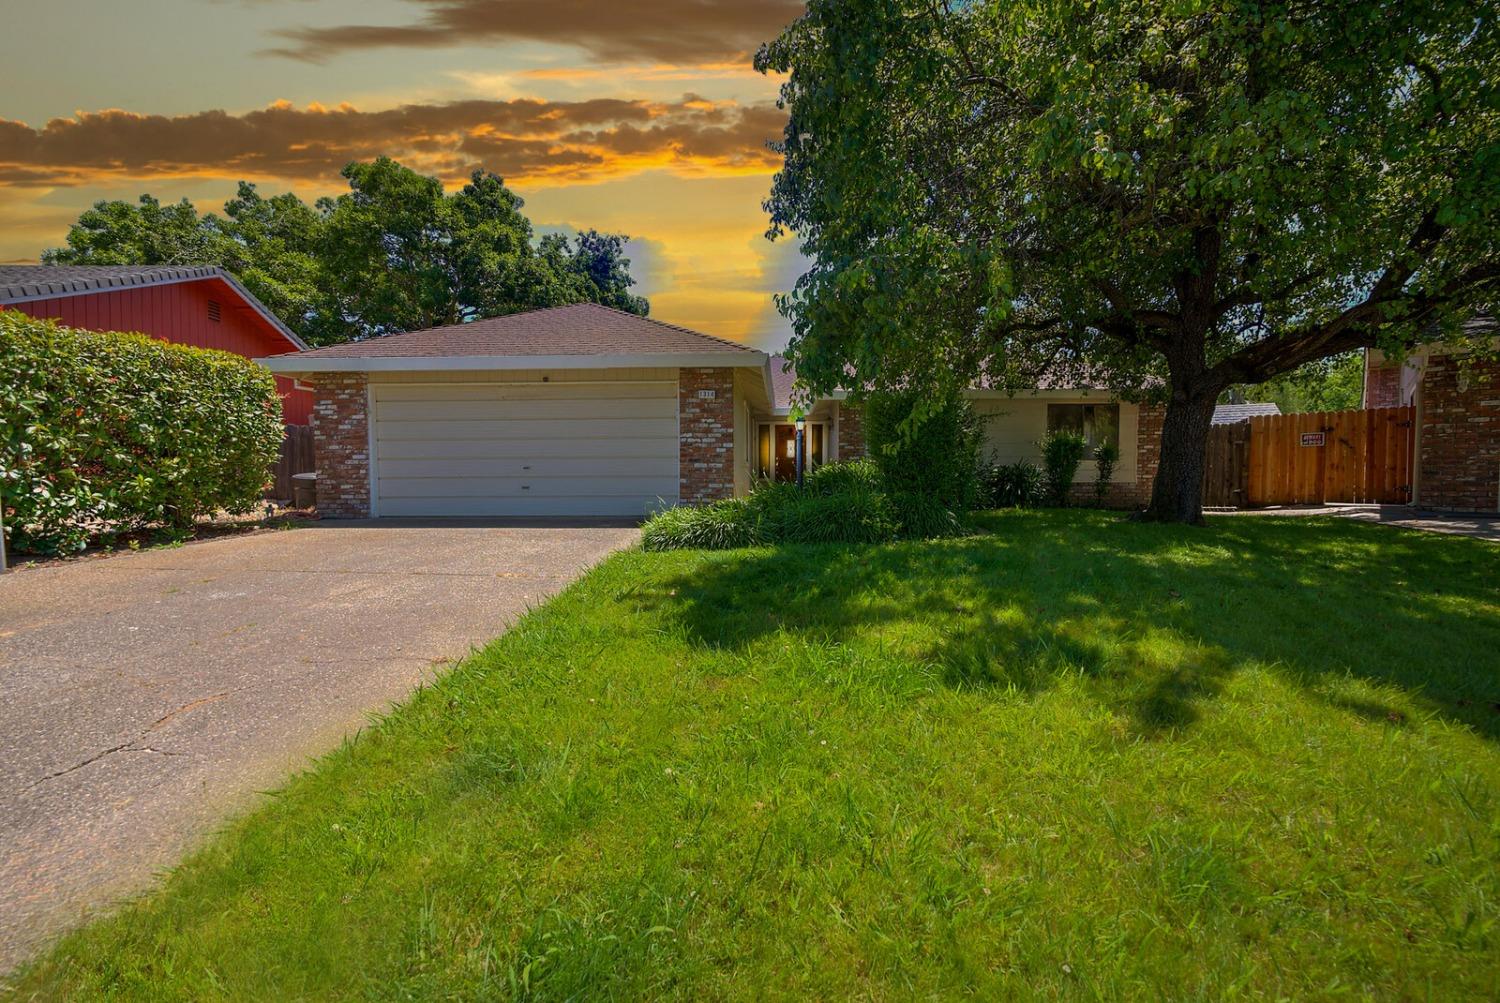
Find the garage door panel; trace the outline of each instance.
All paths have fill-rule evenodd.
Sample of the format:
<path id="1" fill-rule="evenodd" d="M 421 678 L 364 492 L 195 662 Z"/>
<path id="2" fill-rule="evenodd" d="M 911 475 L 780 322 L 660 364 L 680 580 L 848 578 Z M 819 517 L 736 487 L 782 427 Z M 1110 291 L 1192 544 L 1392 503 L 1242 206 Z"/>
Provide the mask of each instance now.
<path id="1" fill-rule="evenodd" d="M 592 459 L 613 458 L 639 460 L 659 459 L 677 463 L 678 443 L 664 438 L 646 439 L 637 437 L 606 439 L 575 438 L 559 439 L 533 437 L 524 439 L 466 439 L 432 440 L 383 439 L 378 442 L 378 460 L 461 460 L 477 462 L 501 459 L 555 458 L 564 459 Z"/>
<path id="2" fill-rule="evenodd" d="M 567 477 L 642 477 L 676 479 L 678 471 L 676 457 L 628 458 L 615 456 L 557 457 L 500 457 L 478 461 L 431 458 L 395 459 L 382 455 L 377 462 L 379 476 L 383 483 L 398 478 L 535 478 L 556 476 Z"/>
<path id="3" fill-rule="evenodd" d="M 676 419 L 676 400 L 668 398 L 643 398 L 606 400 L 501 400 L 425 401 L 377 402 L 376 421 L 469 421 L 474 420 L 497 421 L 548 419 L 547 420 L 592 422 L 601 419 L 629 420 L 644 419 Z"/>
<path id="4" fill-rule="evenodd" d="M 627 496 L 623 497 L 569 498 L 548 498 L 544 497 L 491 499 L 392 499 L 381 502 L 381 517 L 467 517 L 474 518 L 520 516 L 552 517 L 591 516 L 638 518 L 667 506 L 655 496 Z"/>
<path id="5" fill-rule="evenodd" d="M 459 401 L 560 400 L 677 398 L 676 384 L 671 382 L 623 381 L 596 383 L 572 383 L 562 382 L 515 384 L 454 383 L 450 384 L 374 384 L 376 396 L 383 403 L 419 401 Z"/>
<path id="6" fill-rule="evenodd" d="M 617 440 L 640 439 L 661 439 L 676 436 L 677 421 L 675 417 L 668 419 L 653 419 L 622 421 L 568 421 L 519 419 L 508 421 L 382 421 L 377 418 L 377 440 L 524 439 L 561 439 L 576 438 Z"/>
<path id="7" fill-rule="evenodd" d="M 525 386 L 455 384 L 377 385 L 372 389 L 376 513 L 382 516 L 643 515 L 677 501 L 679 444 L 675 383 L 570 387 L 563 383 Z"/>
<path id="8" fill-rule="evenodd" d="M 427 478 L 395 478 L 381 481 L 382 498 L 434 498 L 603 497 L 625 495 L 654 497 L 675 491 L 675 480 L 659 477 L 553 477 L 520 478 L 500 477 Z"/>

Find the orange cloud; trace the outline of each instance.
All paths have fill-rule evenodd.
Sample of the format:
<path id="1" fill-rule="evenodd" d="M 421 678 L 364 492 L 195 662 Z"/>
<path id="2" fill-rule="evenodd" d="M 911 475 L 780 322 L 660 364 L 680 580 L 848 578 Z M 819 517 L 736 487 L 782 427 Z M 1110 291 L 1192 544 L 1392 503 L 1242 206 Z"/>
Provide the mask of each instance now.
<path id="1" fill-rule="evenodd" d="M 765 144 L 780 134 L 786 117 L 772 105 L 712 102 L 691 94 L 675 103 L 617 99 L 570 101 L 518 100 L 471 100 L 437 104 L 414 104 L 370 113 L 344 103 L 332 108 L 315 104 L 299 109 L 282 100 L 240 116 L 217 110 L 170 117 L 110 109 L 50 120 L 40 129 L 0 118 L 0 186 L 75 185 L 145 177 L 266 178 L 328 182 L 349 162 L 388 153 L 414 168 L 453 181 L 479 167 L 514 181 L 599 181 L 659 167 L 684 176 L 766 174 L 779 163 Z"/>

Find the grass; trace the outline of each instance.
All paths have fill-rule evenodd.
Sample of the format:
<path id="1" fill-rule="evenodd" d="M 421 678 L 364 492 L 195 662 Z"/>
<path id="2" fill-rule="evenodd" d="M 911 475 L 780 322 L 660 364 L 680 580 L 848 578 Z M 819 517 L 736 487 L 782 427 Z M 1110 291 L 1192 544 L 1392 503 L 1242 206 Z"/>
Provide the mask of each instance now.
<path id="1" fill-rule="evenodd" d="M 1484 542 L 1327 520 L 1226 517 L 1200 530 L 1126 524 L 1106 514 L 1017 512 L 984 517 L 985 535 L 933 543 L 619 555 L 270 799 L 172 874 L 161 891 L 72 935 L 19 977 L 17 996 L 141 999 L 442 998 L 1157 998 L 1496 998 L 1500 993 L 1500 550 Z"/>

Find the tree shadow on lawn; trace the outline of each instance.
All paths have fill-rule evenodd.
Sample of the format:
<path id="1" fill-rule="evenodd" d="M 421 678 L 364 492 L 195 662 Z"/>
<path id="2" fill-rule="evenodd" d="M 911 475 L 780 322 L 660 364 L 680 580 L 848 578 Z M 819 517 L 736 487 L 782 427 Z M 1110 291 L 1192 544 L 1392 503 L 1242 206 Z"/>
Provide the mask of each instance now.
<path id="1" fill-rule="evenodd" d="M 952 541 L 866 547 L 802 546 L 708 554 L 688 573 L 656 585 L 663 612 L 679 620 L 692 644 L 747 654 L 772 635 L 879 650 L 894 659 L 892 672 L 927 665 L 948 685 L 1038 692 L 1065 675 L 1081 677 L 1109 704 L 1128 711 L 1142 734 L 1153 735 L 1189 727 L 1234 671 L 1258 663 L 1295 681 L 1332 706 L 1374 720 L 1404 723 L 1405 713 L 1373 702 L 1328 695 L 1329 683 L 1348 676 L 1399 688 L 1432 712 L 1463 723 L 1491 740 L 1500 738 L 1500 549 L 1473 541 L 1320 519 L 1220 518 L 1204 529 L 1130 524 L 1101 513 L 1018 513 L 984 518 L 986 534 Z"/>

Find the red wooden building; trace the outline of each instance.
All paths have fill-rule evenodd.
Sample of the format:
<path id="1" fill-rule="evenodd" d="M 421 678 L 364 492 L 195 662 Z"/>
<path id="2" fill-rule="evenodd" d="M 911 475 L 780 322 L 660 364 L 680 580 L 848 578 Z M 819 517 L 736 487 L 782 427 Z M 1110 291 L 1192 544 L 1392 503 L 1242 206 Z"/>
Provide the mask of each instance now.
<path id="1" fill-rule="evenodd" d="M 140 332 L 175 343 L 222 350 L 254 358 L 306 350 L 307 346 L 280 320 L 225 270 L 210 266 L 80 266 L 0 265 L 0 308 L 17 310 L 35 317 L 56 320 L 68 326 L 101 331 Z M 307 425 L 311 417 L 312 394 L 289 378 L 277 376 L 286 424 Z"/>

